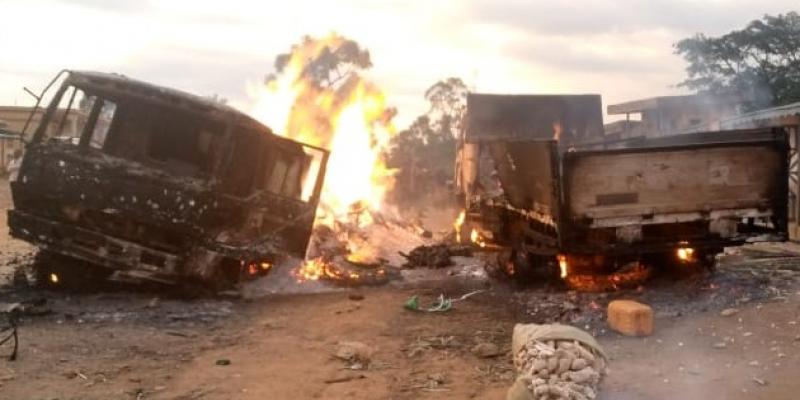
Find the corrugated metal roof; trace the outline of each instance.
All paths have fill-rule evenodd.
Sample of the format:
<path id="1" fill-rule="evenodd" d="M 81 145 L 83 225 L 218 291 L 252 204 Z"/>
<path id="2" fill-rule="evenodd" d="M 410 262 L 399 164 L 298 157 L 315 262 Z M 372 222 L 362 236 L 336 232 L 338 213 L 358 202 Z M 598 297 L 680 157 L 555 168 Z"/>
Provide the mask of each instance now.
<path id="1" fill-rule="evenodd" d="M 785 119 L 795 117 L 800 118 L 800 102 L 797 102 L 781 106 L 760 110 L 721 120 L 720 123 L 720 128 L 724 129 L 739 128 L 746 128 L 763 126 L 768 125 L 772 122 L 776 125 L 781 124 Z"/>

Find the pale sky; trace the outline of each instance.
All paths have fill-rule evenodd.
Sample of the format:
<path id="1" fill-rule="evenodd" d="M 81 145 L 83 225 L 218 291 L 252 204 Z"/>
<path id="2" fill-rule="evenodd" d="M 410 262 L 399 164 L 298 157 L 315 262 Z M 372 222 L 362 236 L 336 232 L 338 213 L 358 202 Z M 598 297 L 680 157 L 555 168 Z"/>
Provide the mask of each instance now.
<path id="1" fill-rule="evenodd" d="M 424 90 L 440 78 L 457 75 L 479 92 L 561 94 L 599 93 L 605 105 L 646 97 L 685 93 L 673 86 L 684 78 L 684 61 L 673 53 L 672 43 L 698 32 L 716 35 L 738 28 L 766 13 L 775 14 L 800 9 L 798 0 L 708 0 L 704 1 L 620 0 L 545 1 L 531 0 L 391 0 L 377 1 L 357 0 L 221 1 L 187 0 L 140 1 L 106 0 L 0 0 L 0 105 L 31 105 L 31 98 L 21 90 L 24 85 L 38 92 L 59 69 L 66 68 L 114 72 L 203 95 L 218 94 L 229 99 L 231 104 L 247 112 L 252 102 L 245 88 L 271 71 L 273 59 L 306 34 L 323 36 L 333 30 L 355 40 L 370 50 L 374 66 L 369 76 L 385 90 L 389 103 L 399 109 L 397 124 L 401 129 L 426 109 Z"/>

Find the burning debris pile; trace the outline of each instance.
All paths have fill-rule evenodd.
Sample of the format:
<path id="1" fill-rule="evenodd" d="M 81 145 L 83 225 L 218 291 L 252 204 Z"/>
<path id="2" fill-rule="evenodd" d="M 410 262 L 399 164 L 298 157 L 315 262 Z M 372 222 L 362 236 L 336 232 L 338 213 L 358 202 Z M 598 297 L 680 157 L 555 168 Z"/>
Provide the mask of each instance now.
<path id="1" fill-rule="evenodd" d="M 425 245 L 417 247 L 407 254 L 399 253 L 407 260 L 403 267 L 410 268 L 424 267 L 441 268 L 452 265 L 451 257 L 456 256 L 468 257 L 472 256 L 472 251 L 470 247 L 459 245 L 452 245 L 441 243 L 433 245 Z"/>
<path id="2" fill-rule="evenodd" d="M 567 275 L 566 270 L 562 268 L 562 273 L 561 277 L 570 289 L 582 292 L 592 292 L 596 293 L 616 291 L 622 289 L 628 289 L 635 288 L 649 280 L 653 273 L 653 267 L 644 264 L 640 262 L 633 262 L 610 274 L 585 273 L 571 274 Z"/>
<path id="3" fill-rule="evenodd" d="M 292 47 L 289 53 L 278 56 L 275 62 L 276 74 L 267 78 L 267 84 L 256 88 L 257 103 L 253 114 L 269 125 L 278 128 L 280 135 L 331 150 L 312 241 L 304 263 L 296 273 L 298 280 L 373 280 L 377 283 L 386 279 L 385 260 L 369 238 L 369 231 L 375 224 L 387 228 L 385 194 L 392 188 L 394 172 L 386 168 L 385 157 L 389 143 L 395 132 L 392 121 L 394 110 L 386 106 L 383 93 L 377 86 L 363 78 L 360 72 L 371 66 L 370 54 L 354 42 L 334 33 L 324 38 L 304 38 L 302 42 Z"/>
<path id="4" fill-rule="evenodd" d="M 576 328 L 562 325 L 530 325 L 515 325 L 512 342 L 512 349 L 514 356 L 514 363 L 519 375 L 507 398 L 511 400 L 527 399 L 584 400 L 596 398 L 599 383 L 606 371 L 606 363 L 605 356 L 600 347 L 591 335 Z"/>

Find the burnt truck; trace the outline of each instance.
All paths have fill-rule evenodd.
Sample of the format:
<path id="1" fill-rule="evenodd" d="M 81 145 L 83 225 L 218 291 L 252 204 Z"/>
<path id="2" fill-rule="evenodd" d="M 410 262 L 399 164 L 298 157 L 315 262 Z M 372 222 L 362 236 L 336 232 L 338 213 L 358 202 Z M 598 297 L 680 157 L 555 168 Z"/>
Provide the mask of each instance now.
<path id="1" fill-rule="evenodd" d="M 604 142 L 600 95 L 552 96 L 517 96 L 469 94 L 463 134 L 459 145 L 456 182 L 465 205 L 465 225 L 460 229 L 461 239 L 499 248 L 501 268 L 523 275 L 537 269 L 560 273 L 598 271 L 612 272 L 637 261 L 654 265 L 692 263 L 712 266 L 716 255 L 726 247 L 759 240 L 785 240 L 787 236 L 787 209 L 789 146 L 786 132 L 772 129 L 712 132 L 613 142 Z"/>
<path id="2" fill-rule="evenodd" d="M 11 236 L 37 245 L 46 261 L 39 268 L 61 268 L 65 265 L 89 265 L 116 278 L 172 283 L 192 281 L 222 287 L 249 275 L 265 272 L 284 255 L 303 257 L 309 241 L 322 186 L 329 152 L 281 137 L 256 120 L 217 101 L 131 79 L 121 75 L 93 72 L 63 71 L 42 91 L 57 87 L 45 111 L 31 117 L 23 135 L 25 150 L 15 181 L 10 182 L 14 207 L 7 212 Z M 64 271 L 50 279 L 67 279 L 80 274 Z"/>

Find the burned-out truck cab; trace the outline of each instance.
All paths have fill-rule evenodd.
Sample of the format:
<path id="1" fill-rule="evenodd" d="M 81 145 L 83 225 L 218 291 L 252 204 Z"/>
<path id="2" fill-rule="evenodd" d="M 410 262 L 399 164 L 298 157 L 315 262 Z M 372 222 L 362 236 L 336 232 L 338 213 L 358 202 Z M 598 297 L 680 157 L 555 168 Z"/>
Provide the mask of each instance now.
<path id="1" fill-rule="evenodd" d="M 26 149 L 17 178 L 11 184 L 14 208 L 7 213 L 11 235 L 39 246 L 47 254 L 81 260 L 112 272 L 117 277 L 165 282 L 192 281 L 224 285 L 269 269 L 282 255 L 304 256 L 320 195 L 328 152 L 277 136 L 269 128 L 239 111 L 214 101 L 113 74 L 68 71 L 38 125 L 26 133 Z"/>

